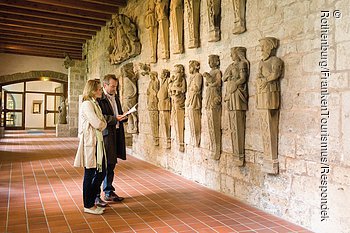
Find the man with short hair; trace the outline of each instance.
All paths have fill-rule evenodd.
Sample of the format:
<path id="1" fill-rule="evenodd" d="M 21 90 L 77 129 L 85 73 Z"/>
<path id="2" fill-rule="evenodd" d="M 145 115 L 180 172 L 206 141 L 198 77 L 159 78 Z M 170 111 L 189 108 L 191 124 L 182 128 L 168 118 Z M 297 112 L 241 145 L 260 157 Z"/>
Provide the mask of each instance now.
<path id="1" fill-rule="evenodd" d="M 107 125 L 106 129 L 102 131 L 106 153 L 107 161 L 107 165 L 106 174 L 103 185 L 103 191 L 106 193 L 104 198 L 106 201 L 121 202 L 124 198 L 119 196 L 115 193 L 115 189 L 112 184 L 114 176 L 114 169 L 117 162 L 117 158 L 124 160 L 126 160 L 126 154 L 125 139 L 123 123 L 127 118 L 122 116 L 123 115 L 121 104 L 119 98 L 119 90 L 118 86 L 119 84 L 118 80 L 114 74 L 106 74 L 103 79 L 103 90 L 102 97 L 98 101 L 105 119 L 106 119 Z M 98 206 L 104 207 L 108 204 L 100 198 L 100 191 L 98 193 L 94 203 Z"/>

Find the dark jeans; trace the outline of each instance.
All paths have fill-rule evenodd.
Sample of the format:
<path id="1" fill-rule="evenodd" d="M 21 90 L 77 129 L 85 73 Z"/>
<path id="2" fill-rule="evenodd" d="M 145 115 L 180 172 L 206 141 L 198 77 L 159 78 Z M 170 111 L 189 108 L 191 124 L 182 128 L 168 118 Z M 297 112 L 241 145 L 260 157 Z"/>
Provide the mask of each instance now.
<path id="1" fill-rule="evenodd" d="M 83 197 L 84 207 L 86 208 L 90 208 L 94 206 L 96 196 L 100 189 L 100 187 L 105 176 L 106 172 L 105 164 L 105 160 L 103 158 L 102 171 L 103 172 L 97 172 L 97 168 L 84 168 L 83 192 Z"/>
<path id="2" fill-rule="evenodd" d="M 107 164 L 107 167 L 106 174 L 104 178 L 103 186 L 103 190 L 107 196 L 110 195 L 111 192 L 115 191 L 115 189 L 112 184 L 113 183 L 114 175 L 114 169 L 116 165 L 117 164 Z M 100 186 L 99 186 L 97 194 L 97 197 L 101 197 L 100 196 L 101 189 Z"/>

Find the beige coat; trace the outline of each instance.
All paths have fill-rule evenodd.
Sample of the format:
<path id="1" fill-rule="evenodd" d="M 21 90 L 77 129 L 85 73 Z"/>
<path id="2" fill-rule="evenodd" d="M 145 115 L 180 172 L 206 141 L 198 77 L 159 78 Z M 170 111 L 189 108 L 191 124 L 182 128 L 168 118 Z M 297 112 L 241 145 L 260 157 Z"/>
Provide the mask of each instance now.
<path id="1" fill-rule="evenodd" d="M 81 106 L 79 114 L 79 144 L 76 155 L 74 163 L 74 167 L 96 168 L 96 144 L 97 142 L 95 129 L 101 130 L 101 131 L 105 129 L 107 124 L 105 121 L 101 121 L 97 116 L 94 110 L 93 102 L 88 101 L 84 101 Z"/>

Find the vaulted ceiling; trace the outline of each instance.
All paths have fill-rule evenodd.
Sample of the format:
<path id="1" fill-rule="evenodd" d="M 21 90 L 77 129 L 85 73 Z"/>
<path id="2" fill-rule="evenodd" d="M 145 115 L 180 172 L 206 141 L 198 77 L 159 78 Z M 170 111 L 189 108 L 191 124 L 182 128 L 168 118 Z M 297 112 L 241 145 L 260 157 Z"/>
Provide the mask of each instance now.
<path id="1" fill-rule="evenodd" d="M 118 13 L 118 8 L 126 5 L 126 0 L 0 0 L 0 53 L 8 53 L 49 57 L 63 58 L 66 53 L 73 59 L 82 59 L 82 45 L 104 26 L 111 19 L 112 15 Z"/>

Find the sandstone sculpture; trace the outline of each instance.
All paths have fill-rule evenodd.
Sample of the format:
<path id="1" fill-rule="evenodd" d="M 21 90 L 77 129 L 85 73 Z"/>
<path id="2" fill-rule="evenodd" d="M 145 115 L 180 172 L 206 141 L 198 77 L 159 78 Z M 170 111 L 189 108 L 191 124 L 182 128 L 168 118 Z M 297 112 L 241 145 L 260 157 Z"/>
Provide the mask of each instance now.
<path id="1" fill-rule="evenodd" d="M 260 46 L 261 46 L 262 58 L 259 65 L 256 83 L 257 93 L 257 109 L 259 109 L 261 113 L 260 121 L 260 125 L 262 133 L 264 149 L 264 154 L 263 171 L 272 174 L 277 174 L 279 165 L 278 158 L 278 129 L 279 119 L 280 97 L 280 85 L 279 80 L 283 74 L 283 62 L 280 58 L 276 57 L 276 51 L 278 47 L 278 39 L 271 37 L 266 37 L 259 40 Z"/>
<path id="2" fill-rule="evenodd" d="M 59 124 L 67 124 L 67 110 L 66 99 L 63 95 L 61 101 L 59 108 L 58 106 L 59 114 L 58 120 Z"/>
<path id="3" fill-rule="evenodd" d="M 232 0 L 233 6 L 234 19 L 233 28 L 233 33 L 236 34 L 240 34 L 246 31 L 246 23 L 245 19 L 246 5 L 246 0 Z"/>
<path id="4" fill-rule="evenodd" d="M 158 146 L 159 144 L 159 118 L 158 103 L 158 99 L 157 95 L 159 90 L 159 86 L 158 73 L 153 71 L 149 73 L 150 78 L 150 82 L 147 91 L 147 103 L 149 114 L 152 132 L 154 145 Z"/>
<path id="5" fill-rule="evenodd" d="M 109 49 L 109 56 L 111 64 L 119 64 L 124 61 L 136 56 L 140 54 L 141 50 L 141 44 L 138 37 L 137 32 L 137 28 L 135 24 L 126 16 L 122 14 L 118 14 L 113 17 L 110 26 L 109 25 L 110 30 L 110 34 L 111 42 Z"/>
<path id="6" fill-rule="evenodd" d="M 155 10 L 156 14 L 156 18 L 158 22 L 159 28 L 159 32 L 160 40 L 162 47 L 162 58 L 165 59 L 170 59 L 169 44 L 169 0 L 156 0 L 156 5 Z"/>
<path id="7" fill-rule="evenodd" d="M 200 0 L 185 0 L 185 4 L 187 11 L 188 17 L 187 15 L 188 20 L 189 38 L 189 43 L 188 47 L 191 48 L 198 48 L 200 45 L 199 27 L 200 11 Z"/>
<path id="8" fill-rule="evenodd" d="M 133 106 L 137 104 L 138 100 L 138 96 L 137 77 L 134 72 L 134 68 L 133 63 L 127 63 L 121 67 L 121 71 L 123 80 L 123 112 L 125 112 L 132 108 Z M 128 125 L 127 132 L 133 134 L 134 134 L 138 132 L 138 119 L 137 112 L 133 112 L 135 113 L 131 113 L 128 117 Z"/>
<path id="9" fill-rule="evenodd" d="M 184 121 L 185 105 L 186 83 L 185 75 L 184 70 L 184 66 L 180 64 L 176 64 L 178 65 L 175 65 L 175 73 L 171 78 L 169 85 L 169 89 L 173 106 L 172 110 L 173 110 L 172 114 L 174 121 L 175 125 L 176 137 L 176 142 L 177 140 L 179 147 L 179 149 L 182 153 L 184 150 Z"/>
<path id="10" fill-rule="evenodd" d="M 189 63 L 189 69 L 190 75 L 187 90 L 186 106 L 188 110 L 189 119 L 191 136 L 192 144 L 193 145 L 198 147 L 200 145 L 201 131 L 201 119 L 202 97 L 202 89 L 203 77 L 199 72 L 200 66 L 200 62 L 192 60 Z"/>
<path id="11" fill-rule="evenodd" d="M 160 87 L 158 93 L 157 92 L 158 102 L 158 109 L 160 113 L 161 119 L 161 124 L 165 130 L 165 135 L 167 140 L 167 144 L 166 148 L 170 148 L 171 146 L 171 128 L 170 124 L 171 104 L 170 94 L 169 91 L 170 71 L 166 69 L 163 69 L 161 75 Z"/>
<path id="12" fill-rule="evenodd" d="M 205 88 L 206 88 L 204 100 L 204 107 L 206 111 L 207 115 L 209 134 L 210 140 L 209 147 L 212 152 L 212 157 L 217 160 L 219 160 L 221 155 L 221 82 L 222 74 L 219 69 L 220 65 L 220 59 L 218 55 L 209 55 L 209 65 L 211 69 L 210 73 L 205 72 L 203 75 L 205 79 Z"/>
<path id="13" fill-rule="evenodd" d="M 183 0 L 171 0 L 170 7 L 171 23 L 172 27 L 173 41 L 173 46 L 174 54 L 179 54 L 184 53 L 183 33 L 184 29 L 184 11 Z"/>
<path id="14" fill-rule="evenodd" d="M 148 31 L 150 45 L 151 47 L 151 58 L 150 62 L 152 63 L 156 63 L 157 61 L 157 54 L 158 34 L 158 23 L 156 18 L 155 9 L 155 1 L 153 0 L 148 0 L 148 6 L 146 14 L 145 21 L 146 27 Z"/>
<path id="15" fill-rule="evenodd" d="M 246 116 L 246 112 L 248 108 L 248 84 L 247 86 L 249 75 L 249 63 L 246 57 L 246 48 L 242 47 L 235 47 L 231 49 L 231 55 L 233 63 L 229 65 L 224 74 L 223 79 L 222 77 L 223 82 L 226 82 L 225 95 L 224 99 L 229 115 L 229 124 L 231 132 L 231 138 L 232 142 L 233 154 L 235 159 L 235 163 L 239 166 L 243 166 L 245 159 L 245 134 Z"/>
<path id="16" fill-rule="evenodd" d="M 215 42 L 220 40 L 221 38 L 220 32 L 221 14 L 221 0 L 207 0 L 208 17 L 209 27 L 209 42 Z"/>

